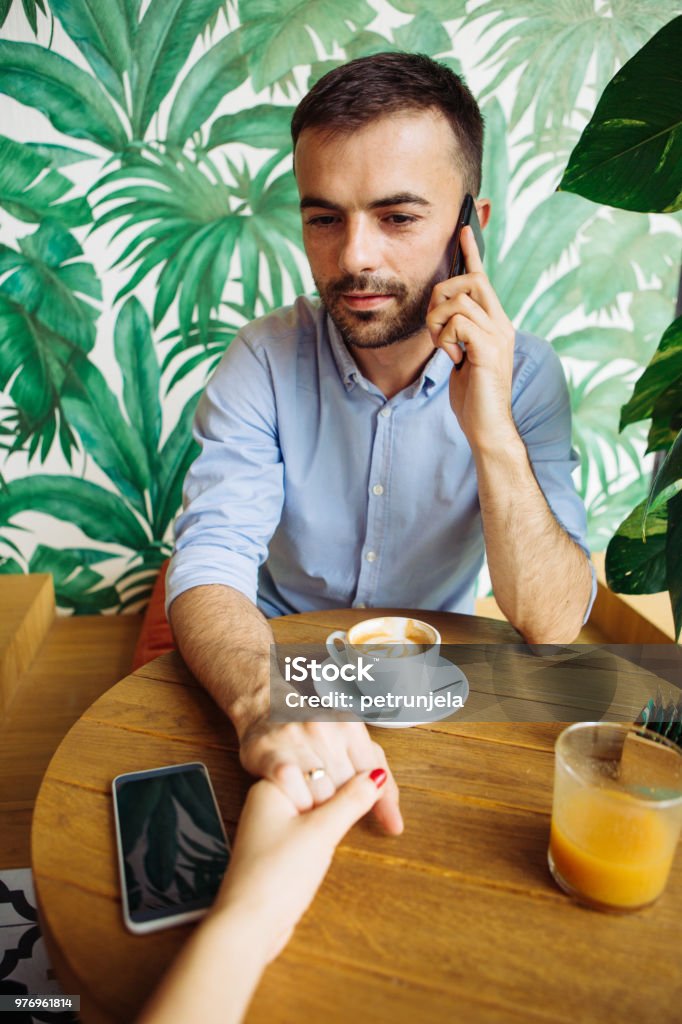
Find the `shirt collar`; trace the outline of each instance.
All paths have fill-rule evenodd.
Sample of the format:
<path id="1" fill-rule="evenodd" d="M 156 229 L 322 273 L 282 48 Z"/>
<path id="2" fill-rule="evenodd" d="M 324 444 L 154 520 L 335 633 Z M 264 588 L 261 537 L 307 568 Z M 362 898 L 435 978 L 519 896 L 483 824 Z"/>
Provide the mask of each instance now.
<path id="1" fill-rule="evenodd" d="M 339 373 L 345 387 L 349 391 L 364 378 L 361 371 L 350 354 L 336 326 L 327 312 L 326 321 L 331 350 Z M 428 394 L 435 387 L 448 378 L 452 369 L 452 362 L 448 355 L 442 350 L 438 349 L 431 356 L 418 380 L 408 387 L 404 393 L 406 397 L 414 397 L 423 391 Z"/>

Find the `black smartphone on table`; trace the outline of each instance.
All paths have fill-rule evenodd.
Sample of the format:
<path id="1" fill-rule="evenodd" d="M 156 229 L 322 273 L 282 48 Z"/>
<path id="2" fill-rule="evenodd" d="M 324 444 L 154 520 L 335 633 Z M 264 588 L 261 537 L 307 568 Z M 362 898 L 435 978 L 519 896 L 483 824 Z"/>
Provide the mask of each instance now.
<path id="1" fill-rule="evenodd" d="M 213 903 L 229 861 L 229 844 L 206 766 L 199 761 L 118 775 L 112 784 L 117 845 L 124 923 L 132 933 L 145 933 L 194 920 L 204 915 Z"/>

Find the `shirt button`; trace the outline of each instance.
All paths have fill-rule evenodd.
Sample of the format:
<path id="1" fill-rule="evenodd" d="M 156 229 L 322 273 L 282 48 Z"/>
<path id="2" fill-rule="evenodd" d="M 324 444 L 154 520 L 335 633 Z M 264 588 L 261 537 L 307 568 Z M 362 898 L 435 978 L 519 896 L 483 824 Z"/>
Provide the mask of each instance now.
<path id="1" fill-rule="evenodd" d="M 381 496 L 384 492 L 384 487 L 380 484 L 375 484 L 372 489 L 373 494 L 377 496 Z"/>
<path id="2" fill-rule="evenodd" d="M 372 551 L 368 551 L 365 556 L 367 561 L 371 563 L 375 561 L 377 557 L 377 556 L 376 552 Z"/>
<path id="3" fill-rule="evenodd" d="M 390 407 L 386 406 L 384 406 L 380 411 L 380 415 L 384 417 L 388 417 L 390 416 L 392 411 Z"/>

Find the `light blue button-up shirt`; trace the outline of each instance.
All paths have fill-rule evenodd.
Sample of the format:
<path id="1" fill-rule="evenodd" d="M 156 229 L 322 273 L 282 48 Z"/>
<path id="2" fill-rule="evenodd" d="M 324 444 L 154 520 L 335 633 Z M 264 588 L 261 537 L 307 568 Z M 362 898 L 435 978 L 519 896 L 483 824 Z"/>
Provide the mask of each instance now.
<path id="1" fill-rule="evenodd" d="M 475 582 L 485 556 L 475 469 L 471 450 L 450 406 L 448 388 L 452 362 L 444 351 L 436 350 L 418 380 L 389 400 L 362 374 L 323 307 L 301 297 L 293 305 L 244 326 L 226 352 L 198 405 L 194 433 L 202 448 L 185 481 L 183 511 L 176 522 L 176 548 L 167 579 L 167 607 L 184 590 L 202 584 L 226 584 L 244 593 L 268 616 L 326 608 L 388 606 L 472 613 Z M 515 343 L 512 412 L 538 482 L 557 521 L 587 553 L 585 510 L 570 477 L 578 461 L 571 447 L 571 419 L 568 392 L 559 359 L 547 342 L 517 331 Z"/>

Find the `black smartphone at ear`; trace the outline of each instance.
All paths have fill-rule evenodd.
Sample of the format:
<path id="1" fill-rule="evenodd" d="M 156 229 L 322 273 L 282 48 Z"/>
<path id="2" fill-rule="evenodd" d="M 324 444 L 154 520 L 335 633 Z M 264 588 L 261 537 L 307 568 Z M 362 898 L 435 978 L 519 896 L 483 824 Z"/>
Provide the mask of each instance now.
<path id="1" fill-rule="evenodd" d="M 460 240 L 462 228 L 468 225 L 472 227 L 481 259 L 483 258 L 485 248 L 480 224 L 477 214 L 474 200 L 471 194 L 467 193 L 464 198 L 453 237 L 453 254 L 448 277 L 450 278 L 461 275 L 466 272 L 464 257 L 461 249 Z"/>

